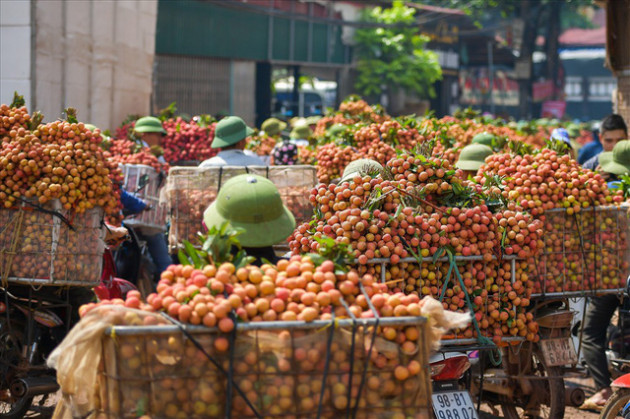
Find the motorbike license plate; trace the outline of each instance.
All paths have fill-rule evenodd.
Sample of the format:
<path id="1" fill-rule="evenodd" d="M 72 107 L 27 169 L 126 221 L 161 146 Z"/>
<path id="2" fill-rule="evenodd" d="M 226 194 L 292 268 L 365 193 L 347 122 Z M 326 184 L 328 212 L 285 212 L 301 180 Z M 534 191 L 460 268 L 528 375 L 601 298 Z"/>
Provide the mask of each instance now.
<path id="1" fill-rule="evenodd" d="M 472 400 L 468 391 L 455 391 L 451 392 L 432 393 L 432 403 L 434 412 L 437 419 L 478 419 L 478 416 L 473 404 Z"/>
<path id="2" fill-rule="evenodd" d="M 540 343 L 544 359 L 547 366 L 560 366 L 577 363 L 577 356 L 571 338 L 568 337 L 564 338 L 547 339 L 539 341 Z"/>

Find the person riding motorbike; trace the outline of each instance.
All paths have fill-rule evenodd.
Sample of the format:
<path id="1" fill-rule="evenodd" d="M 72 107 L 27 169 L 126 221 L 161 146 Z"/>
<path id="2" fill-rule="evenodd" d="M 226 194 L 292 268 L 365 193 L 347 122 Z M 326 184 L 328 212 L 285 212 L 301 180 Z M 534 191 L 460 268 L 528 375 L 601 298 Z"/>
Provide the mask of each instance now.
<path id="1" fill-rule="evenodd" d="M 204 212 L 204 223 L 207 228 L 218 228 L 227 221 L 233 227 L 242 229 L 243 233 L 237 237 L 248 256 L 256 257 L 255 265 L 261 265 L 263 258 L 273 263 L 279 260 L 272 246 L 285 240 L 293 231 L 296 225 L 294 217 L 287 207 L 283 204 L 279 191 L 272 182 L 261 176 L 250 174 L 243 174 L 230 179 L 221 188 L 216 199 Z"/>
<path id="2" fill-rule="evenodd" d="M 159 154 L 158 159 L 161 163 L 167 163 L 162 155 L 163 150 L 162 149 L 163 138 L 166 134 L 166 130 L 163 128 L 162 123 L 158 118 L 151 116 L 146 116 L 137 120 L 134 126 L 134 132 L 141 141 L 143 146 L 148 148 L 157 155 Z"/>
<path id="3" fill-rule="evenodd" d="M 139 238 L 147 243 L 147 248 L 154 264 L 159 273 L 163 272 L 172 262 L 168 249 L 165 236 L 162 232 L 156 234 L 154 231 L 145 231 L 141 228 L 137 228 L 133 230 Z M 145 147 L 161 146 L 161 140 L 166 132 L 162 126 L 161 121 L 157 118 L 150 116 L 146 116 L 137 120 L 134 127 L 135 134 L 140 138 Z M 124 213 L 135 214 L 152 209 L 147 204 L 127 191 L 122 188 L 121 199 Z M 96 127 L 87 123 L 88 128 L 93 131 Z M 157 159 L 164 163 L 163 156 Z M 133 281 L 136 278 L 126 278 Z"/>
<path id="4" fill-rule="evenodd" d="M 254 130 L 247 126 L 241 117 L 235 116 L 230 116 L 223 119 L 216 124 L 215 135 L 212 144 L 212 148 L 219 148 L 222 150 L 215 156 L 202 162 L 199 167 L 230 166 L 267 166 L 259 157 L 246 154 L 244 151 L 246 144 L 246 138 L 253 134 Z"/>

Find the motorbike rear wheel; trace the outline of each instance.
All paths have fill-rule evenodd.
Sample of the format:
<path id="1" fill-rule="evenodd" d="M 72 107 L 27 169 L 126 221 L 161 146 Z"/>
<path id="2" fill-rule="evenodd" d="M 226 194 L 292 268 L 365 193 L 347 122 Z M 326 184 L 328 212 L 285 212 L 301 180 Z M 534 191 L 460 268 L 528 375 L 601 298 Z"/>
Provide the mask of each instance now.
<path id="1" fill-rule="evenodd" d="M 613 394 L 608 400 L 601 413 L 600 414 L 600 419 L 612 419 L 620 416 L 620 412 L 624 407 L 630 400 L 630 388 L 617 388 Z"/>
<path id="2" fill-rule="evenodd" d="M 23 359 L 21 355 L 22 347 L 22 341 L 18 331 L 9 332 L 5 326 L 4 321 L 0 325 L 0 419 L 18 419 L 23 418 L 31 406 L 33 398 L 24 396 L 20 397 L 13 395 L 10 386 L 12 381 L 16 376 Z"/>

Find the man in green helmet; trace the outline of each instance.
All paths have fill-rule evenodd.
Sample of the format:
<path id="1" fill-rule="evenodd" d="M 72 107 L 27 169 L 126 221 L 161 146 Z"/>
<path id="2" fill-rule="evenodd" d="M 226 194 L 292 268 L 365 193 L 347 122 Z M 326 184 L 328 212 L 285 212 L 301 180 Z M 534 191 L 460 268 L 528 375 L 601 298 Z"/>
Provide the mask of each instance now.
<path id="1" fill-rule="evenodd" d="M 216 124 L 215 135 L 212 144 L 212 148 L 220 148 L 221 150 L 217 155 L 201 163 L 200 167 L 227 166 L 266 166 L 266 164 L 258 157 L 244 153 L 246 142 L 246 138 L 252 134 L 254 130 L 247 126 L 242 118 L 235 116 L 230 116 L 223 119 Z"/>
<path id="2" fill-rule="evenodd" d="M 493 154 L 493 150 L 488 146 L 478 143 L 474 143 L 465 147 L 461 150 L 459 158 L 455 165 L 455 167 L 462 170 L 464 180 L 471 176 L 475 176 L 482 165 L 484 164 L 487 157 Z"/>
<path id="3" fill-rule="evenodd" d="M 158 118 L 151 116 L 146 116 L 137 120 L 134 126 L 134 131 L 140 139 L 145 147 L 149 148 L 153 151 L 157 148 L 162 149 L 162 140 L 166 133 L 162 125 L 162 123 Z M 159 155 L 158 160 L 162 163 L 166 163 L 162 155 Z"/>
<path id="4" fill-rule="evenodd" d="M 204 212 L 204 225 L 208 228 L 215 227 L 219 228 L 226 220 L 233 227 L 240 228 L 244 230 L 238 239 L 248 255 L 257 258 L 254 264 L 261 265 L 263 258 L 272 262 L 278 261 L 272 246 L 284 241 L 293 231 L 296 225 L 294 217 L 283 203 L 278 190 L 272 182 L 261 176 L 249 174 L 243 174 L 230 179 L 221 188 L 216 199 Z"/>

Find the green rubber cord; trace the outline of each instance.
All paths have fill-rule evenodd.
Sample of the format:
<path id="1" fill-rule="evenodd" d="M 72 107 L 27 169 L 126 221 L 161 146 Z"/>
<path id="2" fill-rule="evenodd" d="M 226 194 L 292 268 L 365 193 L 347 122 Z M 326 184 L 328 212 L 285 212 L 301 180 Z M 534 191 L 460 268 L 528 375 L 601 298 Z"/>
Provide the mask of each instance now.
<path id="1" fill-rule="evenodd" d="M 502 353 L 493 341 L 487 337 L 481 334 L 478 323 L 476 319 L 473 307 L 467 289 L 464 284 L 461 274 L 455 262 L 455 258 L 448 252 L 449 266 L 446 278 L 439 298 L 439 302 L 443 302 L 444 297 L 453 272 L 454 272 L 464 293 L 467 306 L 470 311 L 473 325 L 477 334 L 477 342 L 481 345 L 485 345 L 493 347 L 495 348 L 490 351 L 490 360 L 494 367 L 501 365 L 502 361 Z"/>

